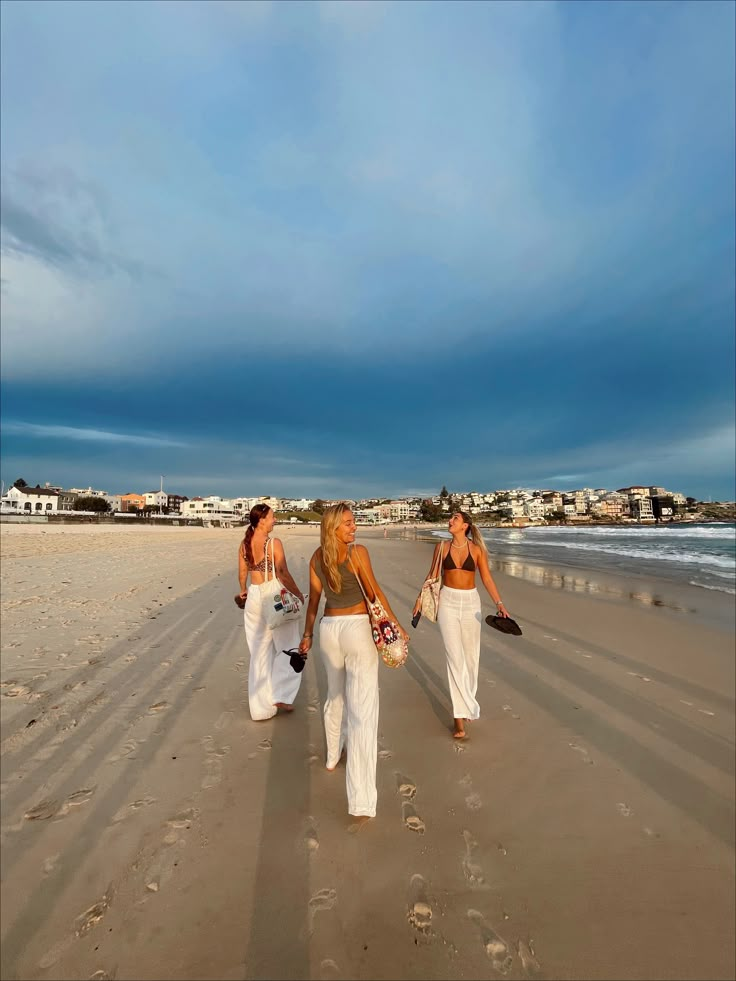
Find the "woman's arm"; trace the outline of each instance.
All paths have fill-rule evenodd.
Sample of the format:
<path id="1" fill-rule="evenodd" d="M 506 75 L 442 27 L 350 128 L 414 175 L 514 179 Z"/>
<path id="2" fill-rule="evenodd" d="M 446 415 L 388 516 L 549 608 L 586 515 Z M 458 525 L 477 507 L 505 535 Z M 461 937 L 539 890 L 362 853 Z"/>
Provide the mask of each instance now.
<path id="1" fill-rule="evenodd" d="M 299 645 L 299 651 L 303 654 L 307 654 L 312 645 L 313 631 L 316 618 L 323 589 L 322 584 L 314 569 L 315 557 L 317 553 L 315 551 L 310 562 L 310 572 L 309 599 L 304 630 L 301 641 Z"/>
<path id="2" fill-rule="evenodd" d="M 435 549 L 430 567 L 424 581 L 430 578 L 437 564 L 438 554 L 439 552 L 440 560 L 440 566 L 438 571 L 441 577 L 441 564 L 442 542 L 439 542 Z M 414 617 L 421 608 L 422 596 L 420 588 L 420 592 L 414 605 L 412 614 Z"/>
<path id="3" fill-rule="evenodd" d="M 302 603 L 304 602 L 304 596 L 289 572 L 283 547 L 279 539 L 274 539 L 274 561 L 276 574 L 281 583 L 293 594 L 299 598 Z"/>
<path id="4" fill-rule="evenodd" d="M 381 601 L 390 617 L 396 622 L 403 637 L 408 643 L 409 635 L 401 625 L 392 609 L 388 600 L 378 583 L 373 572 L 369 554 L 365 546 L 359 545 L 354 545 L 357 554 L 358 564 L 357 572 L 362 573 L 364 586 L 368 586 Z"/>
<path id="5" fill-rule="evenodd" d="M 482 581 L 491 599 L 496 605 L 500 615 L 505 616 L 509 615 L 500 598 L 498 589 L 493 578 L 488 564 L 487 555 L 485 551 L 477 546 L 474 546 L 477 552 L 476 561 L 479 573 Z"/>
<path id="6" fill-rule="evenodd" d="M 247 596 L 247 587 L 248 567 L 244 553 L 244 546 L 242 542 L 241 543 L 238 554 L 238 571 L 240 590 L 240 597 L 244 600 Z"/>

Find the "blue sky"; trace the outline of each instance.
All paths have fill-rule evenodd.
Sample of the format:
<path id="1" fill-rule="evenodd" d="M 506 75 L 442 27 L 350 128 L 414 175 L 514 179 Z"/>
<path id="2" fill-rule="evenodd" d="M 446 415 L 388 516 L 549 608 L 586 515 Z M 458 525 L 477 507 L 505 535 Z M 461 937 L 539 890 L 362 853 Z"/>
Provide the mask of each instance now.
<path id="1" fill-rule="evenodd" d="M 188 495 L 394 496 L 440 490 L 661 484 L 694 496 L 734 499 L 735 5 L 729 2 L 310 2 L 2 2 L 2 335 L 2 478 L 100 487 L 114 493 L 165 487 Z"/>

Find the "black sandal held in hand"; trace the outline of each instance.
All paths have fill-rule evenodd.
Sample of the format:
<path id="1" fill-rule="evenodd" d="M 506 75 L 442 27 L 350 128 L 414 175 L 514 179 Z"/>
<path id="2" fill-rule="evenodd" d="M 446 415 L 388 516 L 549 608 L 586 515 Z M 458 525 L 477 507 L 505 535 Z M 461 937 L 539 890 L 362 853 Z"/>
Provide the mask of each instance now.
<path id="1" fill-rule="evenodd" d="M 307 657 L 307 654 L 303 654 L 296 648 L 292 648 L 294 649 L 282 650 L 282 653 L 290 655 L 290 663 L 295 672 L 299 673 L 304 669 Z"/>
<path id="2" fill-rule="evenodd" d="M 489 615 L 485 617 L 485 622 L 490 626 L 506 634 L 518 636 L 522 636 L 522 630 L 516 621 L 509 617 L 503 617 L 499 615 Z"/>

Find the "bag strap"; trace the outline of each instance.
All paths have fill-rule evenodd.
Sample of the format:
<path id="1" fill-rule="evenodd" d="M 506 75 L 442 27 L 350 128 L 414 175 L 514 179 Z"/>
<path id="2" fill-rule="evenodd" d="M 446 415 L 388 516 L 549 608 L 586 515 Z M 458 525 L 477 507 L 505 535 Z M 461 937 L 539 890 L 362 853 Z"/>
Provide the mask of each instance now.
<path id="1" fill-rule="evenodd" d="M 276 580 L 273 540 L 268 539 L 265 545 L 264 552 L 265 560 L 265 581 L 268 582 L 268 546 L 271 545 L 271 562 L 272 580 Z"/>
<path id="2" fill-rule="evenodd" d="M 353 568 L 351 553 L 352 546 L 349 546 L 348 550 L 347 561 L 351 568 L 351 570 L 355 576 L 364 598 L 366 604 L 370 604 L 371 602 L 375 602 L 375 590 L 374 593 L 374 600 L 370 601 L 363 586 L 359 573 Z M 362 566 L 359 559 L 356 558 L 361 572 L 362 570 Z"/>
<path id="3" fill-rule="evenodd" d="M 443 544 L 441 540 L 438 544 L 436 555 L 433 561 L 432 568 L 430 574 L 430 578 L 441 578 L 442 558 Z M 437 570 L 435 576 L 435 562 L 436 560 Z"/>

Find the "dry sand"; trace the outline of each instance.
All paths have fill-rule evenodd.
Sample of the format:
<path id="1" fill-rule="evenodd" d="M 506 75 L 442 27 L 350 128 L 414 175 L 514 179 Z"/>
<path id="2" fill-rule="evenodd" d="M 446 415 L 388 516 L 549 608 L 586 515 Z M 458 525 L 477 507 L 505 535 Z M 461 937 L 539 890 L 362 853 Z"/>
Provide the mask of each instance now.
<path id="1" fill-rule="evenodd" d="M 707 625 L 690 613 L 556 590 L 498 573 L 500 592 L 525 629 L 523 638 L 505 637 L 484 627 L 479 690 L 482 715 L 464 744 L 453 740 L 442 647 L 437 626 L 420 621 L 407 667 L 381 670 L 377 818 L 354 834 L 346 812 L 344 765 L 326 773 L 320 705 L 327 687 L 316 644 L 292 715 L 253 724 L 247 712 L 247 658 L 240 611 L 235 607 L 237 530 L 2 526 L 2 979 L 485 978 L 734 978 L 734 631 Z M 362 533 L 382 584 L 405 623 L 432 550 L 425 544 Z M 317 529 L 279 529 L 296 580 L 306 585 L 305 563 L 317 542 Z"/>

